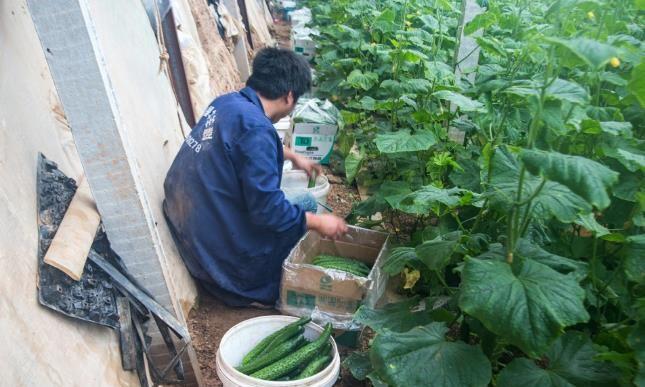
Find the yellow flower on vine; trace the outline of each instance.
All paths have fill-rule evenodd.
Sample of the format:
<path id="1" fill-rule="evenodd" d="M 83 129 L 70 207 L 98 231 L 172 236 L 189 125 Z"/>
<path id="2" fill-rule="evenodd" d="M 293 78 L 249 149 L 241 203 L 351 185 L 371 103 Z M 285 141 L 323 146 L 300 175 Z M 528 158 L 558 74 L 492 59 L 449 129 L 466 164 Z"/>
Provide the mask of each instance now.
<path id="1" fill-rule="evenodd" d="M 420 274 L 419 270 L 414 269 L 412 270 L 407 269 L 409 268 L 405 268 L 403 273 L 405 277 L 405 282 L 403 288 L 406 289 L 410 289 L 414 287 L 414 286 L 420 278 Z"/>
<path id="2" fill-rule="evenodd" d="M 619 59 L 616 57 L 612 57 L 609 62 L 611 66 L 611 67 L 615 68 L 619 67 L 621 63 Z"/>

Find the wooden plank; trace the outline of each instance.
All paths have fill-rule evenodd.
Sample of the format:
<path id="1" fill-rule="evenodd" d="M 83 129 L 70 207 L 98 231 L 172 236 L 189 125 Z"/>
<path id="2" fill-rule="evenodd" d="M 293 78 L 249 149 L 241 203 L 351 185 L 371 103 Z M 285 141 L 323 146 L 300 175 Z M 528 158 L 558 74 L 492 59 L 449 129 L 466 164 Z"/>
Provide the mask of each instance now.
<path id="1" fill-rule="evenodd" d="M 166 323 L 171 330 L 187 342 L 190 342 L 190 336 L 187 328 L 179 321 L 167 310 L 144 292 L 142 291 L 101 256 L 91 251 L 88 257 L 103 270 L 110 275 L 115 282 L 123 289 L 147 308 L 152 313 L 153 313 Z"/>
<path id="2" fill-rule="evenodd" d="M 134 330 L 132 323 L 132 318 L 129 300 L 125 297 L 117 297 L 117 306 L 119 317 L 119 335 L 122 363 L 122 367 L 124 370 L 131 371 L 136 369 L 136 352 Z"/>
<path id="3" fill-rule="evenodd" d="M 51 244 L 44 258 L 44 262 L 64 272 L 71 278 L 77 281 L 81 278 L 87 257 L 93 242 L 100 220 L 100 216 L 86 179 L 82 176 L 76 192 L 70 204 Z"/>

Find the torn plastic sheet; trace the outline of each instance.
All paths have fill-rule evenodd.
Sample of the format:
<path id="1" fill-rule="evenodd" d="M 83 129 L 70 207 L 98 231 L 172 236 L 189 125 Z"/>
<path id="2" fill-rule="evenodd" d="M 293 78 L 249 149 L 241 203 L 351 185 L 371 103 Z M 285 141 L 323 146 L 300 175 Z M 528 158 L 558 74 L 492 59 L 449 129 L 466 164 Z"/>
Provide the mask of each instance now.
<path id="1" fill-rule="evenodd" d="M 389 248 L 389 234 L 351 226 L 347 234 L 336 241 L 322 237 L 318 233 L 308 232 L 297 244 L 283 263 L 283 269 L 280 296 L 277 307 L 282 313 L 298 316 L 311 316 L 314 321 L 322 324 L 331 323 L 335 329 L 352 330 L 361 330 L 361 325 L 354 321 L 354 314 L 360 305 L 366 305 L 373 309 L 385 291 L 389 276 L 382 271 L 381 267 L 387 256 Z M 321 254 L 325 254 L 357 259 L 373 267 L 367 277 L 362 277 L 338 270 L 322 268 L 311 263 L 314 258 Z"/>

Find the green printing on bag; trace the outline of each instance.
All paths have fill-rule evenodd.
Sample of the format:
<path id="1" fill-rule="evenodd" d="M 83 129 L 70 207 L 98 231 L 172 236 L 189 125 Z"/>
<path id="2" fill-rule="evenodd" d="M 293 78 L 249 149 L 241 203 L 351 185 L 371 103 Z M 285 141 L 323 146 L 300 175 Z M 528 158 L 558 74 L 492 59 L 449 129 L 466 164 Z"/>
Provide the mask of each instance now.
<path id="1" fill-rule="evenodd" d="M 310 137 L 296 137 L 295 140 L 295 145 L 298 146 L 311 146 L 312 142 L 312 138 Z"/>
<path id="2" fill-rule="evenodd" d="M 320 290 L 325 291 L 332 291 L 332 286 L 333 280 L 329 275 L 325 275 L 321 277 L 320 282 Z"/>

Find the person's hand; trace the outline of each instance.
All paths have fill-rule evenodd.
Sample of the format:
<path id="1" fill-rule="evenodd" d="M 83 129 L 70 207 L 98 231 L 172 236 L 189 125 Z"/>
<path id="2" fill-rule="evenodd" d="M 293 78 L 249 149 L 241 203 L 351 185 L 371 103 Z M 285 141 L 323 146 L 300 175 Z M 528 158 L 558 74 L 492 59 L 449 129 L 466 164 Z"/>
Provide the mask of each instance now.
<path id="1" fill-rule="evenodd" d="M 306 171 L 307 175 L 311 177 L 315 170 L 316 175 L 321 175 L 323 171 L 320 164 L 309 159 L 301 155 L 296 154 L 292 161 L 295 169 L 300 169 Z"/>
<path id="2" fill-rule="evenodd" d="M 285 157 L 289 158 L 292 162 L 295 169 L 303 170 L 311 177 L 314 172 L 318 175 L 322 174 L 322 169 L 321 165 L 301 155 L 291 151 L 285 151 Z"/>
<path id="3" fill-rule="evenodd" d="M 307 225 L 308 229 L 316 231 L 329 238 L 336 239 L 347 233 L 348 229 L 345 221 L 341 218 L 335 215 L 329 214 L 324 214 L 318 215 L 310 213 L 306 213 L 307 221 Z"/>

